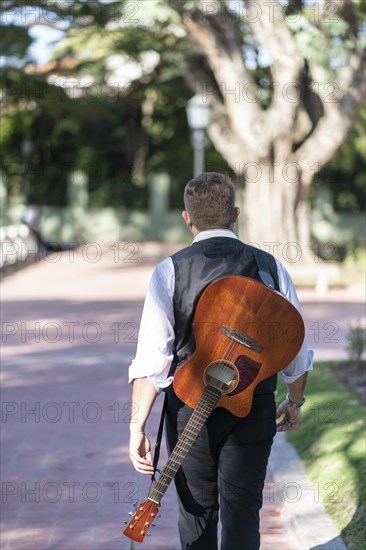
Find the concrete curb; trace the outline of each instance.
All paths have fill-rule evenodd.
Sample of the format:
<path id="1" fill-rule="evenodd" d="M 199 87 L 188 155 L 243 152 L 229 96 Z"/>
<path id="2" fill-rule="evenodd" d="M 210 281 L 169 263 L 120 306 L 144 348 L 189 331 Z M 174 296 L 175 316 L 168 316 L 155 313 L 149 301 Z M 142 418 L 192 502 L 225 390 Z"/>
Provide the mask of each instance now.
<path id="1" fill-rule="evenodd" d="M 286 439 L 285 433 L 278 433 L 274 440 L 268 467 L 275 482 L 277 497 L 283 502 L 283 509 L 294 537 L 298 542 L 298 550 L 348 550 L 331 519 L 328 515 L 324 506 L 316 494 L 313 482 L 308 478 L 303 465 L 295 449 Z"/>

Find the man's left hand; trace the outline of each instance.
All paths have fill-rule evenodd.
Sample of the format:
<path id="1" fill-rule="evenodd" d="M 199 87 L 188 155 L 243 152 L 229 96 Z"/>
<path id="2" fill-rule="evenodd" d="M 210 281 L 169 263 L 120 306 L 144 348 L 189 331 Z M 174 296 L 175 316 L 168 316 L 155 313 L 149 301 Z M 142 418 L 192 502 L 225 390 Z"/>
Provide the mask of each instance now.
<path id="1" fill-rule="evenodd" d="M 291 431 L 295 430 L 298 426 L 300 422 L 301 416 L 301 412 L 299 408 L 295 408 L 290 406 L 286 399 L 277 407 L 277 419 L 282 417 L 281 421 L 277 425 L 277 431 L 280 432 L 287 431 Z"/>

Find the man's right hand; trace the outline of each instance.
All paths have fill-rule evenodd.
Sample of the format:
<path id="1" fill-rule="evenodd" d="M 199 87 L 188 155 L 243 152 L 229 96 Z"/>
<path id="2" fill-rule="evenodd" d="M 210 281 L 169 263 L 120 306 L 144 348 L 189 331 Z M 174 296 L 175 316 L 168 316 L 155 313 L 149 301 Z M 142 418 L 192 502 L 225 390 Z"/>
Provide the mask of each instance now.
<path id="1" fill-rule="evenodd" d="M 150 442 L 148 438 L 144 432 L 131 432 L 130 439 L 130 457 L 135 469 L 140 473 L 152 475 L 154 472 L 150 449 L 151 447 Z"/>

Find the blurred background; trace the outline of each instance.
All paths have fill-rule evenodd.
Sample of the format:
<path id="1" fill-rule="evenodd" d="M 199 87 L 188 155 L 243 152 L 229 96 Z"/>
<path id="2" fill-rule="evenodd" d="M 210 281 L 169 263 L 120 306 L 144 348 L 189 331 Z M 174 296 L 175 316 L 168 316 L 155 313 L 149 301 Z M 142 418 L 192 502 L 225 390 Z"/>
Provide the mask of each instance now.
<path id="1" fill-rule="evenodd" d="M 365 231 L 366 149 L 365 58 L 366 0 L 229 0 L 225 1 L 145 0 L 92 1 L 84 0 L 6 0 L 2 2 L 1 33 L 0 269 L 4 279 L 2 288 L 3 472 L 3 540 L 5 549 L 131 549 L 120 533 L 120 525 L 134 501 L 146 497 L 147 481 L 134 474 L 128 458 L 128 422 L 133 412 L 126 372 L 134 356 L 144 296 L 155 263 L 192 241 L 181 218 L 183 186 L 196 174 L 205 171 L 225 172 L 235 181 L 241 214 L 236 230 L 240 238 L 270 252 L 286 264 L 300 293 L 309 346 L 315 349 L 316 365 L 309 382 L 308 398 L 299 430 L 288 436 L 307 471 L 300 489 L 308 495 L 309 509 L 290 498 L 266 499 L 263 512 L 262 549 L 328 548 L 360 550 L 364 548 L 365 472 L 364 450 L 365 364 Z M 167 495 L 165 528 L 143 545 L 154 550 L 179 548 L 174 491 Z M 277 466 L 291 460 L 274 454 L 266 486 L 300 483 L 298 463 L 282 475 Z M 336 528 L 327 532 L 318 504 L 321 499 Z M 159 403 L 149 429 L 154 441 L 159 417 Z M 279 385 L 279 400 L 285 389 Z"/>
<path id="2" fill-rule="evenodd" d="M 37 205 L 41 211 L 42 235 L 55 241 L 106 240 L 167 240 L 174 242 L 188 239 L 180 218 L 184 185 L 193 176 L 193 155 L 190 133 L 197 143 L 197 129 L 189 128 L 186 113 L 187 102 L 196 91 L 204 107 L 209 106 L 210 115 L 205 128 L 205 170 L 229 173 L 237 184 L 242 210 L 240 236 L 263 246 L 263 242 L 299 243 L 304 260 L 318 255 L 327 260 L 355 260 L 364 256 L 365 240 L 364 210 L 366 182 L 364 129 L 366 118 L 363 94 L 362 61 L 365 25 L 364 0 L 312 2 L 304 0 L 274 2 L 272 8 L 257 2 L 219 2 L 109 1 L 27 2 L 22 0 L 3 2 L 2 27 L 2 54 L 1 187 L 2 225 L 20 224 L 26 205 Z M 262 224 L 257 223 L 258 210 L 262 215 Z"/>

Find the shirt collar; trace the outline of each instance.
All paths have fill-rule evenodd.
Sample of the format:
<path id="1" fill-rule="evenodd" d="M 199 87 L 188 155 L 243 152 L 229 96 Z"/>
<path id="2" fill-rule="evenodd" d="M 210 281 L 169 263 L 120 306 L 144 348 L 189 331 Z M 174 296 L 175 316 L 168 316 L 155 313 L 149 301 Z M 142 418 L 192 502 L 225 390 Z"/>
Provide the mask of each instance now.
<path id="1" fill-rule="evenodd" d="M 227 237 L 231 238 L 238 239 L 238 238 L 232 230 L 228 229 L 207 229 L 209 230 L 205 230 L 201 231 L 196 235 L 191 244 L 210 238 L 217 237 Z"/>

